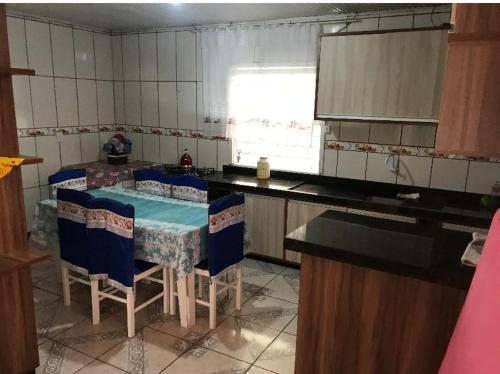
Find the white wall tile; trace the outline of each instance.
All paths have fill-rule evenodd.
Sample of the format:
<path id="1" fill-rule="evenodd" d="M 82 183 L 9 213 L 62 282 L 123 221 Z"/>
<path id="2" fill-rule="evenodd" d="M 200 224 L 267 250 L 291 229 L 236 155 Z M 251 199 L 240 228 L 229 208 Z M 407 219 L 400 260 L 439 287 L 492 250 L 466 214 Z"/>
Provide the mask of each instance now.
<path id="1" fill-rule="evenodd" d="M 420 125 L 402 125 L 402 131 L 401 144 L 405 145 L 414 146 L 430 147 L 434 147 L 435 138 L 436 132 L 436 127 L 429 125 Z"/>
<path id="2" fill-rule="evenodd" d="M 325 140 L 336 141 L 340 141 L 340 122 L 338 121 L 327 121 L 326 124 L 329 127 L 326 127 L 324 137 L 325 135 Z"/>
<path id="3" fill-rule="evenodd" d="M 369 136 L 369 123 L 350 122 L 346 122 L 342 121 L 340 125 L 340 140 L 348 142 L 368 142 Z"/>
<path id="4" fill-rule="evenodd" d="M 125 82 L 124 84 L 125 120 L 127 125 L 134 125 L 138 126 L 141 125 L 141 111 L 140 88 L 140 82 Z"/>
<path id="5" fill-rule="evenodd" d="M 144 126 L 159 126 L 158 99 L 158 87 L 157 82 L 141 82 L 141 102 L 142 124 Z"/>
<path id="6" fill-rule="evenodd" d="M 17 128 L 33 128 L 33 119 L 31 103 L 31 93 L 30 88 L 29 77 L 23 76 L 12 76 L 13 93 L 15 110 Z"/>
<path id="7" fill-rule="evenodd" d="M 80 134 L 71 134 L 69 135 L 63 135 L 61 138 L 60 144 L 61 158 L 62 166 L 77 164 L 82 163 L 81 155 L 81 151 Z"/>
<path id="8" fill-rule="evenodd" d="M 24 19 L 17 18 L 13 17 L 7 17 L 8 40 L 9 46 L 10 58 L 10 62 L 12 67 L 21 68 L 27 68 L 28 66 L 27 57 L 25 28 Z"/>
<path id="9" fill-rule="evenodd" d="M 78 126 L 79 123 L 78 118 L 77 91 L 76 86 L 76 80 L 68 78 L 55 78 L 56 101 L 57 109 L 58 127 L 71 126 Z"/>
<path id="10" fill-rule="evenodd" d="M 137 133 L 129 132 L 128 134 L 127 132 L 127 137 L 131 140 L 132 144 L 132 152 L 129 158 L 132 160 L 143 160 L 143 134 L 139 133 Z"/>
<path id="11" fill-rule="evenodd" d="M 23 188 L 34 187 L 39 185 L 38 167 L 36 163 L 31 165 L 23 165 L 21 168 L 22 176 Z M 27 155 L 34 156 L 38 153 L 36 151 L 35 138 L 33 137 L 27 137 L 18 139 L 19 147 L 19 153 L 22 155 Z"/>
<path id="12" fill-rule="evenodd" d="M 157 69 L 157 48 L 156 33 L 147 33 L 145 34 L 140 34 L 139 37 L 140 61 L 140 79 L 143 81 L 154 81 L 158 80 Z"/>
<path id="13" fill-rule="evenodd" d="M 198 139 L 198 167 L 208 167 L 217 168 L 217 141 L 208 139 Z"/>
<path id="14" fill-rule="evenodd" d="M 58 171 L 61 167 L 61 163 L 59 147 L 59 143 L 55 135 L 51 136 L 41 136 L 35 138 L 37 150 L 37 156 L 42 157 L 43 159 L 43 163 L 38 164 L 39 170 L 40 183 L 43 185 L 48 184 L 48 176 Z"/>
<path id="15" fill-rule="evenodd" d="M 202 58 L 201 39 L 201 32 L 196 32 L 196 51 L 197 55 L 196 60 L 196 69 L 197 67 L 196 80 L 202 83 L 203 79 Z"/>
<path id="16" fill-rule="evenodd" d="M 369 18 L 359 19 L 355 22 L 352 22 L 352 23 L 348 25 L 347 30 L 348 32 L 369 31 L 374 31 L 378 30 L 378 24 L 379 20 L 378 17 L 376 18 Z"/>
<path id="17" fill-rule="evenodd" d="M 192 82 L 177 82 L 178 115 L 178 127 L 184 129 L 197 130 L 196 98 L 196 83 Z"/>
<path id="18" fill-rule="evenodd" d="M 123 70 L 124 80 L 139 80 L 139 52 L 138 35 L 137 34 L 133 35 L 122 35 Z"/>
<path id="19" fill-rule="evenodd" d="M 35 21 L 26 20 L 26 34 L 28 53 L 28 59 L 29 67 L 35 70 L 37 75 L 53 75 L 51 48 L 50 37 L 50 32 L 48 23 L 37 22 Z"/>
<path id="20" fill-rule="evenodd" d="M 324 151 L 323 170 L 323 174 L 329 176 L 336 176 L 337 174 L 337 166 L 338 150 L 326 149 Z"/>
<path id="21" fill-rule="evenodd" d="M 202 128 L 203 130 L 204 121 L 204 117 L 203 96 L 203 83 L 199 82 L 197 82 L 196 86 L 197 92 L 196 92 L 197 114 L 197 129 L 201 130 Z"/>
<path id="22" fill-rule="evenodd" d="M 401 125 L 395 124 L 373 123 L 370 126 L 370 134 L 369 139 L 370 143 L 383 144 L 400 144 L 401 134 Z"/>
<path id="23" fill-rule="evenodd" d="M 160 162 L 160 136 L 153 134 L 143 134 L 143 160 L 151 162 Z"/>
<path id="24" fill-rule="evenodd" d="M 157 34 L 158 56 L 158 79 L 162 81 L 176 81 L 176 47 L 175 32 L 162 32 Z"/>
<path id="25" fill-rule="evenodd" d="M 95 62 L 96 68 L 96 79 L 109 80 L 113 80 L 113 71 L 112 50 L 111 37 L 112 36 L 98 33 L 94 33 Z"/>
<path id="26" fill-rule="evenodd" d="M 218 139 L 217 144 L 217 170 L 222 171 L 223 169 L 223 165 L 228 165 L 232 163 L 232 144 L 231 140 L 223 141 Z"/>
<path id="27" fill-rule="evenodd" d="M 396 172 L 391 171 L 386 165 L 385 160 L 388 155 L 386 154 L 372 153 L 368 153 L 367 159 L 366 176 L 366 180 L 388 183 L 396 183 Z M 398 156 L 394 155 L 395 159 L 394 161 L 396 166 L 398 161 Z"/>
<path id="28" fill-rule="evenodd" d="M 99 133 L 82 133 L 80 141 L 81 141 L 81 146 L 82 162 L 86 163 L 87 162 L 92 162 L 100 160 L 100 150 Z"/>
<path id="29" fill-rule="evenodd" d="M 113 81 L 96 81 L 97 86 L 97 90 L 98 120 L 99 124 L 115 124 L 114 111 Z"/>
<path id="30" fill-rule="evenodd" d="M 112 51 L 113 73 L 113 80 L 123 80 L 123 69 L 121 35 L 113 35 L 112 38 Z"/>
<path id="31" fill-rule="evenodd" d="M 49 199 L 49 190 L 48 185 L 42 185 L 41 187 L 40 185 L 40 190 L 41 200 L 44 200 Z"/>
<path id="32" fill-rule="evenodd" d="M 467 181 L 466 191 L 475 193 L 490 194 L 492 189 L 493 184 L 498 181 L 500 183 L 500 163 L 495 163 L 475 161 L 470 161 L 470 165 L 468 174 Z"/>
<path id="33" fill-rule="evenodd" d="M 409 185 L 423 187 L 429 187 L 432 164 L 432 157 L 422 157 L 401 155 L 399 158 L 399 170 L 396 183 L 404 185 Z"/>
<path id="34" fill-rule="evenodd" d="M 403 29 L 412 28 L 413 16 L 411 15 L 402 15 L 404 16 L 382 17 L 381 16 L 379 26 L 380 30 Z"/>
<path id="35" fill-rule="evenodd" d="M 50 25 L 54 71 L 54 75 L 60 77 L 75 77 L 75 63 L 74 56 L 73 33 L 72 28 L 68 27 L 54 25 Z"/>
<path id="36" fill-rule="evenodd" d="M 32 98 L 33 114 L 34 123 L 35 127 L 57 127 L 56 108 L 53 77 L 45 77 L 31 76 L 30 81 Z"/>
<path id="37" fill-rule="evenodd" d="M 191 31 L 176 32 L 177 68 L 177 81 L 196 81 L 196 33 Z"/>
<path id="38" fill-rule="evenodd" d="M 198 159 L 197 148 L 197 138 L 179 137 L 178 140 L 178 155 L 177 160 L 180 160 L 181 157 L 184 152 L 185 149 L 187 149 L 189 154 L 192 158 L 194 167 L 195 166 L 197 166 Z"/>
<path id="39" fill-rule="evenodd" d="M 93 34 L 94 33 L 77 29 L 73 29 L 74 43 L 75 52 L 76 72 L 76 78 L 84 78 L 95 79 L 95 60 L 94 53 Z"/>
<path id="40" fill-rule="evenodd" d="M 26 219 L 27 223 L 27 230 L 30 231 L 32 225 L 35 209 L 37 204 L 40 200 L 40 189 L 37 187 L 33 188 L 25 188 L 23 191 L 24 202 Z"/>
<path id="41" fill-rule="evenodd" d="M 124 95 L 123 82 L 119 81 L 121 82 L 114 82 L 114 100 L 115 116 L 115 120 L 116 124 L 125 124 L 125 114 L 124 99 Z"/>
<path id="42" fill-rule="evenodd" d="M 177 136 L 160 136 L 160 162 L 170 164 L 178 164 L 180 158 L 177 158 L 178 153 L 177 142 Z"/>
<path id="43" fill-rule="evenodd" d="M 434 158 L 432 167 L 430 187 L 433 188 L 451 190 L 460 191 L 464 191 L 466 182 L 469 161 L 462 160 L 444 159 Z"/>
<path id="44" fill-rule="evenodd" d="M 338 150 L 337 177 L 355 179 L 365 179 L 367 156 L 366 152 L 346 151 Z"/>
<path id="45" fill-rule="evenodd" d="M 79 118 L 80 126 L 92 126 L 98 124 L 97 111 L 96 84 L 94 80 L 90 80 L 78 79 L 77 82 L 78 102 L 79 114 Z"/>
<path id="46" fill-rule="evenodd" d="M 176 82 L 159 82 L 159 102 L 160 126 L 166 128 L 177 128 L 177 86 Z"/>

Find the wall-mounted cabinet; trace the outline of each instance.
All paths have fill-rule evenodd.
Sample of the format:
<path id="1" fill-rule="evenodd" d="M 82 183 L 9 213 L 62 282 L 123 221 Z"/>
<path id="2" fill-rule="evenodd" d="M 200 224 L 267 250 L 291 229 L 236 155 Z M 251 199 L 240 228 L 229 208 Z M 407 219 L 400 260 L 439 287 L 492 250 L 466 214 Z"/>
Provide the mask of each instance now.
<path id="1" fill-rule="evenodd" d="M 443 70 L 445 61 L 447 42 L 447 29 L 415 29 L 413 30 L 393 30 L 370 33 L 346 33 L 326 34 L 321 36 L 318 68 L 317 91 L 315 114 L 317 119 L 337 119 L 426 122 L 431 123 L 437 122 L 439 113 Z"/>

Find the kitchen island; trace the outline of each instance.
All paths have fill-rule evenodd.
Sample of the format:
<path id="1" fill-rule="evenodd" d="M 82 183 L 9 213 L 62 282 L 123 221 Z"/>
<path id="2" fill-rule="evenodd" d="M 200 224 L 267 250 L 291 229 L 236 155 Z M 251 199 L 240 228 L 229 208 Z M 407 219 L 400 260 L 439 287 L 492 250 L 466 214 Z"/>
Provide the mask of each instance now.
<path id="1" fill-rule="evenodd" d="M 472 270 L 461 265 L 460 260 L 463 251 L 470 239 L 470 234 L 443 229 L 437 225 L 412 224 L 337 212 L 327 211 L 286 236 L 285 248 L 302 253 L 295 373 L 343 373 L 424 374 L 437 372 L 461 308 L 473 274 Z"/>

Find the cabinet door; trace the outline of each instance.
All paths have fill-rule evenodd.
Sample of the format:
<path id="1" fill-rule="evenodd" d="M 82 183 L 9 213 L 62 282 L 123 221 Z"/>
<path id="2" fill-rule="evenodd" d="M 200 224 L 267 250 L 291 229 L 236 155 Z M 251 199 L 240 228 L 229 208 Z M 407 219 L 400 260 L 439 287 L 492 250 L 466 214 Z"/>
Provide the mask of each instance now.
<path id="1" fill-rule="evenodd" d="M 250 252 L 277 258 L 283 259 L 283 244 L 285 216 L 285 199 L 267 197 L 245 194 L 246 216 L 246 221 L 248 236 L 250 240 Z"/>
<path id="2" fill-rule="evenodd" d="M 422 31 L 385 32 L 370 34 L 338 34 L 326 35 L 321 38 L 316 114 L 317 118 L 388 120 L 409 120 L 417 122 L 437 122 L 439 108 L 442 78 L 446 49 L 447 30 L 428 30 Z"/>
<path id="3" fill-rule="evenodd" d="M 318 204 L 295 201 L 289 201 L 287 211 L 287 223 L 286 234 L 290 233 L 319 215 L 328 210 L 337 210 L 346 212 L 347 208 L 342 207 Z M 294 251 L 285 250 L 285 259 L 289 261 L 300 263 L 301 254 Z"/>

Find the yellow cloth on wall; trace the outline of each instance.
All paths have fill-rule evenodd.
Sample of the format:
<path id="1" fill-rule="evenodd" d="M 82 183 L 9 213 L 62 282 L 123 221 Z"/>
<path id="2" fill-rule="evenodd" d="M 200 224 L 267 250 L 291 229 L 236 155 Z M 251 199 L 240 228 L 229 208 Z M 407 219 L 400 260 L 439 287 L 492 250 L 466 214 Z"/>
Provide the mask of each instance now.
<path id="1" fill-rule="evenodd" d="M 21 165 L 24 160 L 23 158 L 0 157 L 0 179 L 1 179 L 10 173 L 13 167 Z"/>

